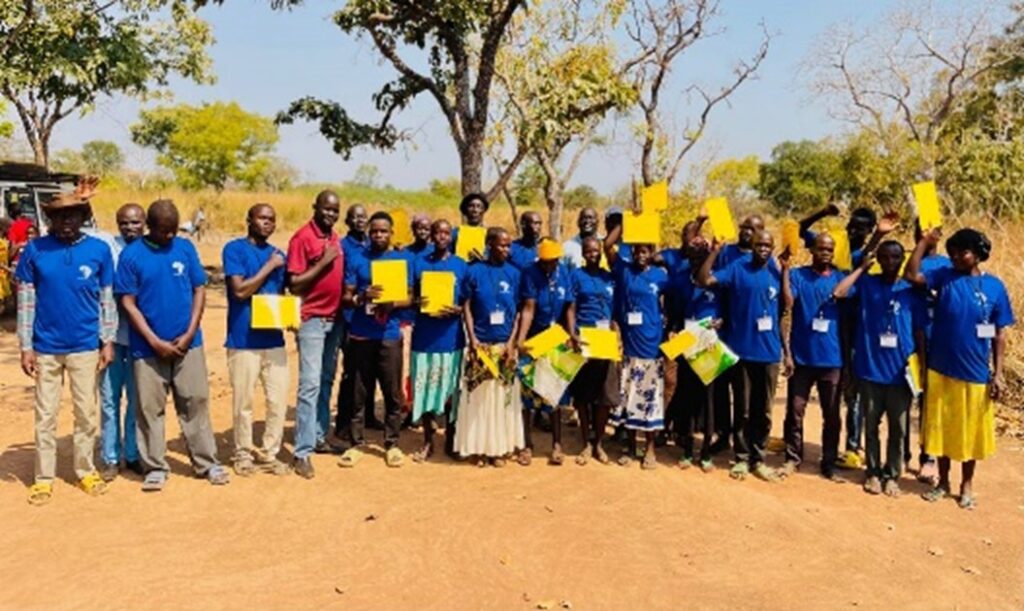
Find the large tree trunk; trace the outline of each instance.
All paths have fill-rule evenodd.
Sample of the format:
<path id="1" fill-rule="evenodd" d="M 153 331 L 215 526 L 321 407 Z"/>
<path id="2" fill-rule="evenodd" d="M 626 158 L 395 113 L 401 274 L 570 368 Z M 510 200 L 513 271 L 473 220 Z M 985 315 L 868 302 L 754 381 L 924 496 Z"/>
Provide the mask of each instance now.
<path id="1" fill-rule="evenodd" d="M 546 203 L 549 211 L 549 235 L 556 239 L 561 240 L 563 209 L 564 211 L 564 188 L 552 158 L 543 152 L 538 152 L 537 160 L 545 175 L 545 181 L 544 190 Z"/>
<path id="2" fill-rule="evenodd" d="M 466 195 L 470 193 L 482 193 L 483 165 L 483 138 L 470 137 L 460 152 L 462 194 Z"/>
<path id="3" fill-rule="evenodd" d="M 48 142 L 44 141 L 41 137 L 33 136 L 29 138 L 33 152 L 35 164 L 39 165 L 49 170 L 49 159 Z"/>

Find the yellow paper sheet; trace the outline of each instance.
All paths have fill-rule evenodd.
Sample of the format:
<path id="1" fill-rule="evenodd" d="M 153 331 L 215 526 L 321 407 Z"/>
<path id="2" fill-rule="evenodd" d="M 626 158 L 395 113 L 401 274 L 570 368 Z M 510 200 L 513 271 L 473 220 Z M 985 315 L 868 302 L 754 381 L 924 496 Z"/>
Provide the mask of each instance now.
<path id="1" fill-rule="evenodd" d="M 546 354 L 569 339 L 568 333 L 559 324 L 555 324 L 544 331 L 534 336 L 525 342 L 524 346 L 531 357 L 538 358 Z"/>
<path id="2" fill-rule="evenodd" d="M 301 299 L 295 296 L 273 295 L 254 295 L 252 299 L 252 306 L 251 329 L 298 329 L 301 324 Z"/>
<path id="3" fill-rule="evenodd" d="M 697 342 L 697 338 L 691 333 L 687 331 L 679 333 L 669 340 L 661 344 L 660 348 L 667 358 L 674 360 L 682 354 Z"/>
<path id="4" fill-rule="evenodd" d="M 642 210 L 645 212 L 659 212 L 668 208 L 668 186 L 666 181 L 661 181 L 642 189 L 641 196 Z"/>
<path id="5" fill-rule="evenodd" d="M 906 370 L 906 379 L 914 396 L 920 395 L 922 391 L 921 374 L 920 362 L 917 353 L 912 353 L 908 359 Z"/>
<path id="6" fill-rule="evenodd" d="M 630 210 L 624 213 L 623 240 L 625 244 L 651 244 L 658 245 L 660 241 L 660 215 L 656 212 L 643 212 L 637 215 Z"/>
<path id="7" fill-rule="evenodd" d="M 869 268 L 868 273 L 870 275 L 878 275 L 882 273 L 881 266 L 876 259 Z M 903 259 L 899 272 L 901 277 L 904 272 L 910 256 L 909 253 L 905 253 Z"/>
<path id="8" fill-rule="evenodd" d="M 833 239 L 835 244 L 833 259 L 833 265 L 844 271 L 852 271 L 852 256 L 849 241 L 846 231 L 842 229 L 835 229 L 828 232 Z"/>
<path id="9" fill-rule="evenodd" d="M 411 221 L 409 215 L 403 210 L 398 209 L 390 212 L 393 223 L 393 228 L 392 245 L 403 247 L 414 243 L 415 240 L 411 228 Z"/>
<path id="10" fill-rule="evenodd" d="M 459 227 L 458 238 L 456 246 L 456 255 L 469 262 L 471 251 L 475 250 L 482 256 L 486 248 L 486 228 L 463 225 Z"/>
<path id="11" fill-rule="evenodd" d="M 709 199 L 705 203 L 705 207 L 714 237 L 721 242 L 728 242 L 738 239 L 738 231 L 734 220 L 728 205 L 727 199 L 723 197 Z"/>
<path id="12" fill-rule="evenodd" d="M 799 223 L 794 220 L 785 220 L 782 226 L 782 248 L 784 252 L 788 248 L 791 256 L 796 257 L 800 251 L 801 243 L 800 236 Z"/>
<path id="13" fill-rule="evenodd" d="M 498 365 L 485 348 L 477 348 L 477 356 L 490 372 L 495 379 L 500 378 L 500 371 Z"/>
<path id="14" fill-rule="evenodd" d="M 453 307 L 455 303 L 455 276 L 453 272 L 437 271 L 424 271 L 421 278 L 420 296 L 427 299 L 427 306 L 422 309 L 423 314 L 435 314 L 440 312 L 446 307 Z"/>
<path id="15" fill-rule="evenodd" d="M 382 294 L 374 303 L 384 303 L 404 301 L 408 298 L 408 266 L 406 260 L 373 260 L 371 264 L 371 283 L 375 286 L 379 286 L 382 290 Z"/>
<path id="16" fill-rule="evenodd" d="M 930 181 L 914 184 L 912 188 L 917 207 L 917 213 L 922 231 L 928 231 L 942 226 L 942 216 L 935 183 Z"/>
<path id="17" fill-rule="evenodd" d="M 608 329 L 581 327 L 580 332 L 580 337 L 582 344 L 582 353 L 587 358 L 606 360 L 617 362 L 622 361 L 617 332 Z"/>

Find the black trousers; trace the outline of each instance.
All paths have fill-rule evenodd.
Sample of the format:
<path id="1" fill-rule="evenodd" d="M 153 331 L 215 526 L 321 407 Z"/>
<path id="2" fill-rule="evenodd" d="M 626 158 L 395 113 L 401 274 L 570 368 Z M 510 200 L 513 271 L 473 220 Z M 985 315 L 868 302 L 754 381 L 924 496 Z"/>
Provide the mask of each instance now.
<path id="1" fill-rule="evenodd" d="M 774 397 L 779 369 L 778 363 L 762 363 L 741 360 L 734 368 L 739 379 L 739 391 L 733 412 L 733 435 L 735 455 L 737 462 L 748 462 L 752 468 L 765 461 L 767 441 L 771 430 L 771 408 Z"/>
<path id="2" fill-rule="evenodd" d="M 734 433 L 732 414 L 733 404 L 739 402 L 742 394 L 740 367 L 738 365 L 729 369 L 718 377 L 715 381 L 714 412 L 715 432 L 719 438 L 726 440 L 730 439 Z"/>
<path id="3" fill-rule="evenodd" d="M 838 454 L 842 423 L 840 413 L 840 398 L 839 385 L 841 372 L 840 368 L 823 368 L 803 366 L 798 365 L 789 379 L 787 391 L 787 404 L 784 425 L 784 434 L 786 445 L 786 461 L 798 464 L 803 463 L 804 447 L 804 418 L 812 387 L 816 385 L 823 416 L 821 471 L 826 472 L 833 470 Z"/>
<path id="4" fill-rule="evenodd" d="M 373 403 L 374 395 L 379 382 L 384 401 L 385 413 L 385 447 L 389 448 L 398 444 L 402 417 L 402 340 L 369 340 L 350 337 L 346 347 L 345 365 L 352 375 L 350 384 L 343 385 L 343 389 L 350 389 L 351 395 L 346 402 L 350 408 L 349 412 L 350 417 L 347 428 L 348 441 L 354 446 L 366 444 L 364 438 L 366 410 L 361 407 Z"/>
<path id="5" fill-rule="evenodd" d="M 681 357 L 677 362 L 677 382 L 670 404 L 670 411 L 675 417 L 675 429 L 685 457 L 693 458 L 694 434 L 698 420 L 701 421 L 703 438 L 700 456 L 700 460 L 710 460 L 711 456 L 710 449 L 715 430 L 715 381 L 706 387 L 686 361 Z"/>

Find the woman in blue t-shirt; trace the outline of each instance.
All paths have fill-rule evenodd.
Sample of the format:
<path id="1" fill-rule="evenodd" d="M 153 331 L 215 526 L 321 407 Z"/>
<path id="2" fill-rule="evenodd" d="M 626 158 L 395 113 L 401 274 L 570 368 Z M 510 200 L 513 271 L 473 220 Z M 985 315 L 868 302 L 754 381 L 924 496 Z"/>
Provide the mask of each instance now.
<path id="1" fill-rule="evenodd" d="M 431 224 L 430 233 L 433 249 L 417 259 L 414 268 L 416 303 L 419 311 L 415 318 L 412 337 L 411 372 L 413 394 L 412 422 L 422 421 L 425 445 L 411 456 L 415 462 L 421 462 L 433 455 L 434 418 L 444 416 L 447 406 L 451 406 L 448 421 L 453 421 L 457 413 L 458 391 L 462 373 L 462 361 L 465 339 L 462 323 L 462 310 L 458 300 L 467 269 L 465 261 L 449 252 L 452 227 L 447 220 L 440 219 Z M 430 307 L 429 300 L 421 294 L 424 273 L 450 273 L 453 279 L 453 305 L 447 305 L 438 310 L 425 313 Z M 454 427 L 446 426 L 446 433 Z"/>
<path id="2" fill-rule="evenodd" d="M 994 402 L 1002 397 L 1004 389 L 1003 373 L 1006 336 L 1005 329 L 1014 323 L 1014 317 L 1006 288 L 1000 279 L 981 271 L 979 266 L 989 258 L 992 244 L 982 232 L 965 228 L 954 233 L 946 242 L 946 249 L 952 262 L 952 268 L 940 268 L 922 271 L 922 259 L 930 246 L 938 244 L 941 234 L 938 229 L 928 232 L 919 242 L 905 270 L 905 279 L 935 292 L 934 328 L 942 331 L 933 334 L 928 343 L 923 436 L 926 454 L 939 457 L 939 481 L 937 486 L 923 495 L 926 500 L 933 502 L 952 495 L 949 476 L 952 460 L 962 461 L 962 479 L 958 504 L 963 509 L 973 509 L 976 505 L 972 484 L 977 460 L 988 458 L 995 452 Z"/>
<path id="3" fill-rule="evenodd" d="M 503 229 L 494 229 L 489 234 L 487 260 L 469 266 L 462 289 L 463 313 L 469 347 L 464 389 L 460 398 L 455 437 L 455 450 L 463 457 L 474 457 L 478 466 L 485 466 L 488 460 L 496 467 L 505 466 L 508 455 L 525 444 L 520 410 L 520 386 L 515 374 L 517 355 L 517 332 L 520 319 L 518 311 L 520 284 L 520 272 L 508 262 L 511 240 L 509 233 Z"/>

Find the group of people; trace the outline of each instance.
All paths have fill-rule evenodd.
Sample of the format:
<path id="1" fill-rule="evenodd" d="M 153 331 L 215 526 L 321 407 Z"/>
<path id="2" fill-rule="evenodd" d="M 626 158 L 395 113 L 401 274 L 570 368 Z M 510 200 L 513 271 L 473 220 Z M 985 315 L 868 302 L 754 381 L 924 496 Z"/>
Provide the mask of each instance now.
<path id="1" fill-rule="evenodd" d="M 668 435 L 682 450 L 679 467 L 712 471 L 714 454 L 733 449 L 731 477 L 780 481 L 803 467 L 803 420 L 814 387 L 824 416 L 819 474 L 832 481 L 845 481 L 838 469 L 857 468 L 866 457 L 865 492 L 895 496 L 910 453 L 909 419 L 916 396 L 922 393 L 920 477 L 934 484 L 924 498 L 934 502 L 951 495 L 950 461 L 964 463 L 958 503 L 972 509 L 974 463 L 995 450 L 993 402 L 1002 393 L 1005 329 L 1015 321 L 1003 282 L 980 269 L 992 250 L 985 235 L 963 228 L 944 242 L 948 257 L 939 254 L 940 230 L 919 231 L 910 252 L 890 237 L 899 219 L 862 208 L 853 211 L 845 228 L 854 269 L 835 267 L 836 239 L 812 226 L 839 211 L 831 205 L 799 223 L 811 263 L 796 268 L 790 247 L 780 252 L 757 214 L 742 219 L 736 244 L 703 238 L 704 214 L 685 225 L 678 248 L 623 242 L 623 209 L 609 208 L 599 237 L 599 213 L 589 207 L 578 214 L 579 234 L 563 243 L 543 237 L 540 214 L 523 213 L 517 239 L 502 227 L 489 227 L 483 252 L 473 248 L 465 259 L 456 255 L 460 227 L 485 227 L 488 199 L 473 193 L 460 202 L 461 226 L 419 215 L 412 218 L 412 243 L 395 248 L 392 216 L 353 205 L 345 211 L 346 236 L 334 231 L 343 211 L 337 194 L 324 190 L 315 199 L 312 218 L 291 236 L 286 253 L 268 242 L 276 230 L 275 210 L 258 203 L 247 212 L 247 235 L 227 242 L 222 253 L 227 295 L 227 363 L 233 398 L 233 470 L 239 477 L 261 472 L 314 478 L 313 454 L 337 454 L 339 467 L 353 468 L 366 456 L 366 432 L 378 388 L 383 398 L 384 462 L 393 468 L 407 460 L 398 443 L 407 401 L 424 436 L 410 458 L 419 463 L 435 455 L 435 432 L 444 427 L 447 453 L 483 466 L 532 463 L 537 414 L 550 413 L 553 466 L 565 463 L 559 410 L 571 405 L 578 415 L 584 448 L 574 462 L 611 463 L 604 441 L 611 424 L 628 444 L 616 462 L 655 469 L 658 449 Z M 46 207 L 50 233 L 28 243 L 18 266 L 18 329 L 24 371 L 36 379 L 36 467 L 28 500 L 39 505 L 52 499 L 56 457 L 56 420 L 63 376 L 70 381 L 75 416 L 74 467 L 82 491 L 101 495 L 122 467 L 143 475 L 143 491 L 160 491 L 168 480 L 164 423 L 167 393 L 171 393 L 194 473 L 216 485 L 228 484 L 229 471 L 219 463 L 210 419 L 208 376 L 200 322 L 204 313 L 206 272 L 192 243 L 178 236 L 179 213 L 171 201 L 126 205 L 117 212 L 118 236 L 98 239 L 81 231 L 91 214 L 86 189 L 58 197 Z M 565 351 L 586 353 L 586 328 L 616 332 L 622 359 L 587 358 L 558 401 L 543 397 L 531 383 L 545 355 L 529 354 L 528 341 L 557 324 L 566 331 Z M 299 362 L 292 461 L 281 461 L 289 377 L 284 330 L 253 328 L 253 297 L 289 293 L 301 297 L 301 323 L 296 334 Z M 739 361 L 707 385 L 684 356 L 667 363 L 660 345 L 695 325 L 714 328 Z M 784 432 L 785 464 L 776 470 L 765 463 L 778 374 L 788 379 Z M 405 294 L 387 300 L 372 271 L 379 261 L 401 262 L 407 272 Z M 454 279 L 451 302 L 433 308 L 422 289 L 425 275 L 440 272 Z M 259 444 L 253 437 L 253 397 L 259 384 L 266 400 L 265 428 Z M 330 401 L 340 358 L 342 372 L 334 421 Z M 840 453 L 842 398 L 846 397 L 846 452 Z M 674 369 L 676 384 L 666 401 L 666 370 Z M 92 458 L 97 436 L 103 441 L 99 469 Z M 881 420 L 889 427 L 883 454 Z"/>

